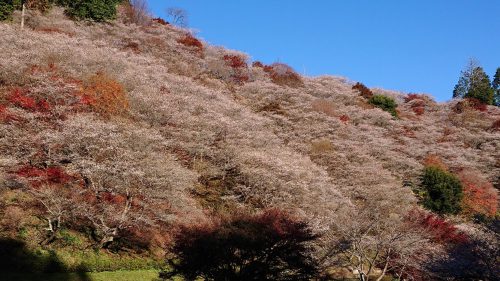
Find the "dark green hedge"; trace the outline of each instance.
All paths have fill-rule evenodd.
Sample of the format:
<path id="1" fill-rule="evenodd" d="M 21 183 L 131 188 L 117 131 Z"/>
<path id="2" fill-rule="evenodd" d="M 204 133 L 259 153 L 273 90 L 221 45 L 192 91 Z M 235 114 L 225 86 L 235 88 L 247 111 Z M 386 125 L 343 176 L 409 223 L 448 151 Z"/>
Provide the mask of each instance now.
<path id="1" fill-rule="evenodd" d="M 56 3 L 67 8 L 66 12 L 70 16 L 76 19 L 82 20 L 87 19 L 93 20 L 99 22 L 115 19 L 117 10 L 116 9 L 117 5 L 123 1 L 121 0 L 57 0 Z"/>
<path id="2" fill-rule="evenodd" d="M 1 0 L 0 3 L 0 21 L 2 21 L 10 19 L 14 10 L 20 8 L 21 6 L 21 0 Z"/>

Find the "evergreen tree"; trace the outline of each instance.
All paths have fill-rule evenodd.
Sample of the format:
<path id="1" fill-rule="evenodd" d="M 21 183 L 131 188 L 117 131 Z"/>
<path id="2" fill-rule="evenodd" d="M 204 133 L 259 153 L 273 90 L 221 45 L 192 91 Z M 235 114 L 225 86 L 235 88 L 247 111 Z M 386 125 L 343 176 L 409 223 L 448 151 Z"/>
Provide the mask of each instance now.
<path id="1" fill-rule="evenodd" d="M 492 84 L 492 88 L 493 88 L 495 92 L 494 95 L 494 105 L 499 106 L 500 106 L 500 67 L 498 68 L 497 68 Z"/>
<path id="2" fill-rule="evenodd" d="M 461 72 L 461 76 L 458 82 L 455 86 L 453 93 L 453 98 L 474 98 L 480 101 L 485 104 L 493 104 L 494 91 L 490 84 L 490 80 L 487 74 L 485 73 L 483 68 L 475 61 L 471 60 L 465 70 Z"/>
<path id="3" fill-rule="evenodd" d="M 447 213 L 456 214 L 462 209 L 460 204 L 463 196 L 462 186 L 459 179 L 452 174 L 436 166 L 426 166 L 421 180 L 421 186 L 425 189 L 424 204 L 427 208 L 440 214 L 449 214 Z"/>
<path id="4" fill-rule="evenodd" d="M 73 18 L 82 20 L 86 19 L 95 20 L 93 21 L 101 22 L 114 19 L 116 16 L 116 6 L 122 2 L 122 0 L 55 0 L 56 4 L 66 7 L 66 13 Z"/>
<path id="5" fill-rule="evenodd" d="M 14 11 L 15 10 L 20 8 L 21 6 L 21 0 L 1 0 L 0 3 L 0 21 L 11 19 L 11 16 Z"/>
<path id="6" fill-rule="evenodd" d="M 485 104 L 493 104 L 494 91 L 491 85 L 490 80 L 488 76 L 484 71 L 482 67 L 478 67 L 474 70 L 469 89 L 465 97 L 468 98 L 474 98 L 479 100 Z"/>

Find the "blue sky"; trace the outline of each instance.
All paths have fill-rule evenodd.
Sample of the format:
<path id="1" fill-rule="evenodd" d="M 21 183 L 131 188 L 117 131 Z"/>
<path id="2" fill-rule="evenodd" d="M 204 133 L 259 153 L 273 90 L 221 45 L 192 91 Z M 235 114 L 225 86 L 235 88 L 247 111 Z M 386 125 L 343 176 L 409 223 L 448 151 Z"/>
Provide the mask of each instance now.
<path id="1" fill-rule="evenodd" d="M 252 59 L 270 63 L 278 60 L 294 67 L 298 72 L 313 76 L 324 74 L 340 75 L 355 81 L 360 81 L 371 87 L 379 87 L 407 92 L 421 92 L 431 94 L 440 102 L 451 98 L 453 88 L 462 69 L 470 57 L 476 57 L 491 77 L 500 65 L 500 0 L 311 0 L 307 1 L 291 0 L 148 0 L 150 7 L 155 15 L 165 17 L 166 7 L 181 7 L 189 13 L 189 27 L 199 31 L 198 36 L 211 43 L 242 51 L 250 55 Z"/>

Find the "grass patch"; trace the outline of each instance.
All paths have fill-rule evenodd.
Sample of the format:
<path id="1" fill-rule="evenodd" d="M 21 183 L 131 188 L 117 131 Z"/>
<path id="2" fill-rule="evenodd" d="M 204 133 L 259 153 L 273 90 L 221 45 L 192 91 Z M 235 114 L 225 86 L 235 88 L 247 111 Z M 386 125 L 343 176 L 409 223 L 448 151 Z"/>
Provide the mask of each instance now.
<path id="1" fill-rule="evenodd" d="M 152 281 L 158 278 L 158 270 L 136 270 L 134 271 L 118 271 L 106 272 L 84 273 L 53 273 L 49 274 L 19 273 L 0 273 L 2 277 L 2 280 L 35 281 L 43 280 L 46 281 Z"/>

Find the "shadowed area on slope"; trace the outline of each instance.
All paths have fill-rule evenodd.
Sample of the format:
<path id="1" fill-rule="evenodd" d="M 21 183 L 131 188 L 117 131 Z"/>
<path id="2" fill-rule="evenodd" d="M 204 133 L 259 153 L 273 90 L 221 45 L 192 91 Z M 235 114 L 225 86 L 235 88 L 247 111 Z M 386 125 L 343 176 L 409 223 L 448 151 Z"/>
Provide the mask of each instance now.
<path id="1" fill-rule="evenodd" d="M 65 280 L 86 281 L 90 280 L 85 272 L 82 269 L 75 273 L 69 273 L 64 265 L 59 259 L 55 253 L 51 251 L 40 251 L 42 250 L 33 251 L 27 248 L 24 242 L 18 240 L 7 238 L 0 238 L 0 269 L 2 280 L 17 280 L 21 281 L 42 280 L 40 279 L 51 281 Z"/>

